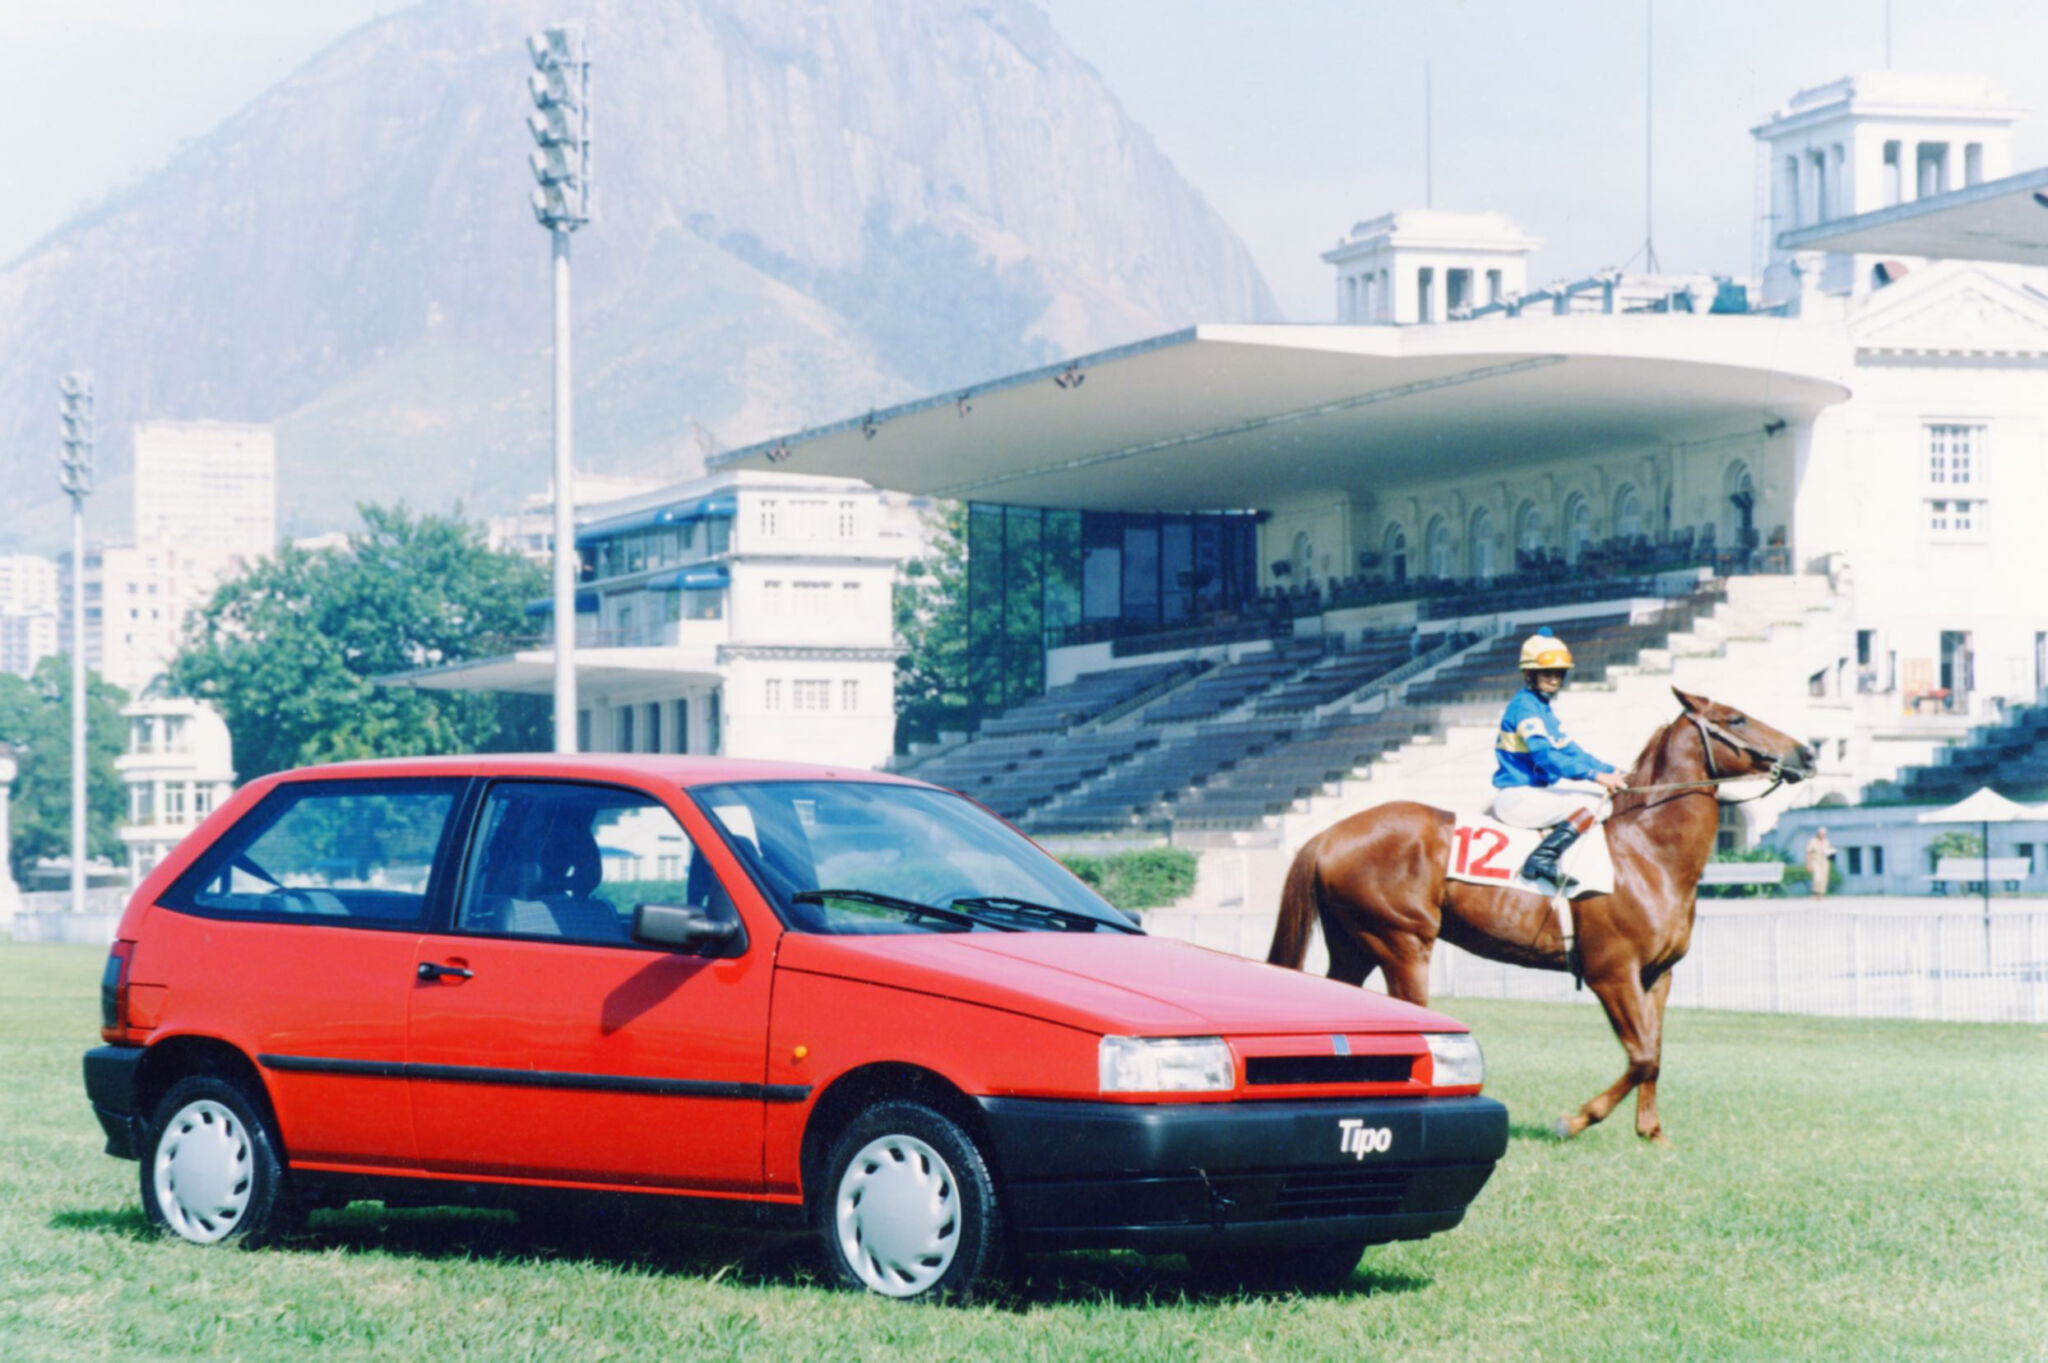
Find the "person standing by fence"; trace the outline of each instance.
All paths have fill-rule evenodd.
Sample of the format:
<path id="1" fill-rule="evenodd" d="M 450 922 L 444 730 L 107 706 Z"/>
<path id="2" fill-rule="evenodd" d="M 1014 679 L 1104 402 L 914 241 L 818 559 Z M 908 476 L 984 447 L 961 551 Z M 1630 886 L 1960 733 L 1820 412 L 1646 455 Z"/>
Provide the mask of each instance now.
<path id="1" fill-rule="evenodd" d="M 1804 848 L 1803 859 L 1811 880 L 1811 895 L 1817 898 L 1825 896 L 1830 882 L 1834 850 L 1828 838 L 1827 831 L 1824 826 L 1817 829 Z"/>

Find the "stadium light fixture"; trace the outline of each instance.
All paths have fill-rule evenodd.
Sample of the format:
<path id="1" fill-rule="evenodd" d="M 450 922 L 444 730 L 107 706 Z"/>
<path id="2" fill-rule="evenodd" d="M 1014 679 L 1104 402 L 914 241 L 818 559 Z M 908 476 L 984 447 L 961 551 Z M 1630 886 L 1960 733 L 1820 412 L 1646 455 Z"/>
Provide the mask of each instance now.
<path id="1" fill-rule="evenodd" d="M 59 384 L 60 460 L 60 486 L 72 502 L 71 775 L 71 820 L 70 883 L 73 913 L 85 912 L 86 868 L 86 757 L 87 745 L 84 607 L 84 502 L 94 489 L 95 402 L 91 377 L 76 372 L 64 374 Z"/>
<path id="2" fill-rule="evenodd" d="M 578 714 L 574 660 L 577 563 L 573 519 L 573 448 L 570 347 L 570 234 L 591 220 L 589 60 L 582 33 L 573 27 L 556 26 L 529 37 L 526 44 L 534 68 L 526 82 L 535 107 L 525 120 L 536 145 L 528 160 L 538 183 L 530 198 L 537 221 L 551 233 L 554 289 L 554 536 L 553 555 L 554 745 L 557 752 L 574 752 L 577 746 Z"/>

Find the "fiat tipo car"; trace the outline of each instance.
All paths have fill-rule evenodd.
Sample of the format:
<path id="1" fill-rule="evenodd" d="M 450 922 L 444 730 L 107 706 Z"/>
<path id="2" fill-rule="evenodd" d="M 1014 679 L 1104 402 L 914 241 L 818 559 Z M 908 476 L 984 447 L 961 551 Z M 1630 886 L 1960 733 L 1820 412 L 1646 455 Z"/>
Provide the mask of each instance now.
<path id="1" fill-rule="evenodd" d="M 573 1196 L 631 1193 L 808 1230 L 835 1281 L 894 1297 L 966 1296 L 1013 1251 L 1092 1245 L 1188 1254 L 1206 1272 L 1250 1267 L 1304 1286 L 1347 1278 L 1367 1246 L 1454 1227 L 1506 1148 L 1506 1109 L 1482 1095 L 1480 1048 L 1454 1020 L 1350 987 L 1145 934 L 1026 838 L 967 798 L 898 777 L 719 759 L 534 756 L 359 763 L 276 774 L 241 789 L 143 883 L 128 907 L 103 975 L 103 1044 L 85 1055 L 85 1085 L 113 1155 L 138 1160 L 146 1216 L 170 1235 L 203 1244 L 264 1240 L 313 1209 L 367 1196 L 419 1205 L 546 1188 Z"/>

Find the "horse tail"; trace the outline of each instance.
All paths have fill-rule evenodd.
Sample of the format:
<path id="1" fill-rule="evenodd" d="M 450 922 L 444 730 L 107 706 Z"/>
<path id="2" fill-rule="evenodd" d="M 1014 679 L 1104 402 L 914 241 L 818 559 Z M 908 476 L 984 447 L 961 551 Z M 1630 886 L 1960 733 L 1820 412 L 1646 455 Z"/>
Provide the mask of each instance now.
<path id="1" fill-rule="evenodd" d="M 1273 938 L 1267 962 L 1301 970 L 1320 912 L 1318 854 L 1323 835 L 1319 832 L 1302 847 L 1293 861 L 1285 879 Z"/>

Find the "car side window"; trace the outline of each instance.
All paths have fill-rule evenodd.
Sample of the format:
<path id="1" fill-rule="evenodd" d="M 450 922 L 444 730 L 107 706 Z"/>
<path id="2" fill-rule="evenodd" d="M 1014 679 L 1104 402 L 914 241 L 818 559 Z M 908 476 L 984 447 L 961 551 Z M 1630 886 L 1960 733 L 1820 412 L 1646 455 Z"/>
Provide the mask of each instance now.
<path id="1" fill-rule="evenodd" d="M 385 780 L 370 782 L 313 782 L 282 785 L 201 857 L 165 898 L 166 907 L 219 915 L 299 918 L 342 925 L 407 926 L 422 921 L 438 850 L 463 786 L 457 779 Z"/>
<path id="2" fill-rule="evenodd" d="M 686 832 L 666 807 L 644 794 L 615 788 L 564 783 L 507 781 L 494 785 L 486 796 L 477 823 L 456 926 L 464 931 L 611 944 L 629 943 L 635 907 L 642 904 L 693 905 L 726 919 L 735 913 L 711 866 L 700 857 Z"/>

